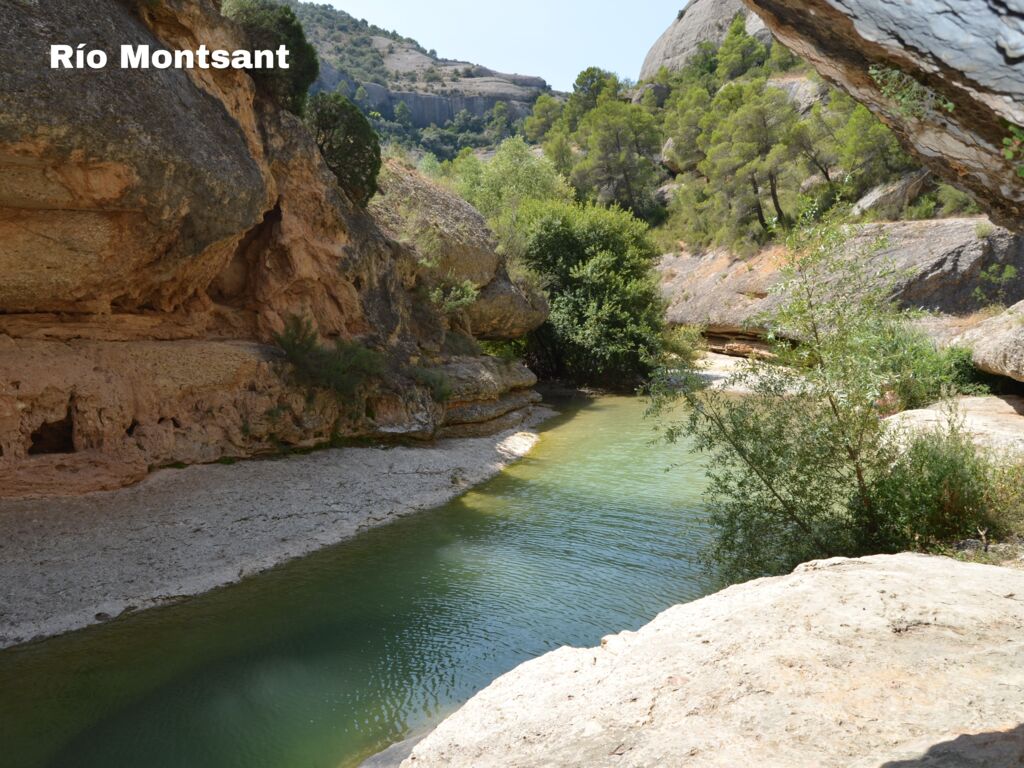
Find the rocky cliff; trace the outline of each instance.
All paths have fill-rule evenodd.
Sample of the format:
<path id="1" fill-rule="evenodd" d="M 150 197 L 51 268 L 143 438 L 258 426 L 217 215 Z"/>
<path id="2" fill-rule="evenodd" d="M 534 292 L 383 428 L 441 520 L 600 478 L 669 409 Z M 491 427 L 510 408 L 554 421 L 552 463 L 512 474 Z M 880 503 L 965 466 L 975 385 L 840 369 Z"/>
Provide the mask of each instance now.
<path id="1" fill-rule="evenodd" d="M 366 107 L 390 116 L 401 101 L 408 106 L 413 127 L 422 128 L 434 124 L 442 126 L 462 110 L 481 118 L 500 101 L 506 103 L 513 119 L 528 116 L 538 95 L 552 90 L 541 77 L 501 73 L 473 63 L 440 58 L 436 52 L 426 50 L 416 41 L 373 26 L 331 6 L 287 0 L 301 21 L 320 58 L 321 74 L 315 88 L 333 91 L 343 84 L 353 94 L 360 85 L 367 93 Z"/>
<path id="2" fill-rule="evenodd" d="M 997 223 L 1018 230 L 1024 217 L 1024 80 L 1024 11 L 1017 1 L 989 0 L 743 0 L 762 19 L 774 36 L 810 63 L 827 79 L 847 90 L 893 128 L 909 151 L 946 180 L 973 193 Z M 1010 141 L 1011 157 L 1003 155 Z"/>
<path id="3" fill-rule="evenodd" d="M 1019 641 L 1024 619 L 1024 574 L 1019 570 L 906 554 L 807 563 L 788 576 L 747 582 L 693 603 L 672 607 L 639 631 L 605 637 L 596 649 L 563 648 L 526 663 L 495 681 L 450 717 L 416 747 L 402 768 L 578 765 L 595 766 L 684 766 L 695 768 L 732 768 L 736 766 L 854 768 L 930 766 L 1010 766 L 1024 761 L 1024 648 Z"/>
<path id="4" fill-rule="evenodd" d="M 67 37 L 114 53 L 123 42 L 175 48 L 244 48 L 246 43 L 212 0 L 104 1 L 101 12 L 88 0 L 40 4 L 19 1 L 0 6 L 0 333 L 0 495 L 82 491 L 113 487 L 139 479 L 150 467 L 176 462 L 200 462 L 315 444 L 343 435 L 435 435 L 452 415 L 462 425 L 474 403 L 482 421 L 524 402 L 534 377 L 527 370 L 476 356 L 466 321 L 443 312 L 429 297 L 435 283 L 422 273 L 416 251 L 385 235 L 374 219 L 344 196 L 298 119 L 260 98 L 247 74 L 233 71 L 51 70 L 45 67 L 50 42 Z M 313 397 L 294 385 L 273 339 L 291 315 L 309 318 L 325 343 L 347 339 L 379 351 L 385 372 L 353 403 L 323 392 Z M 453 400 L 441 402 L 435 385 L 450 370 L 457 378 Z M 493 274 L 504 269 L 492 252 Z"/>
<path id="5" fill-rule="evenodd" d="M 850 258 L 863 258 L 869 244 L 882 240 L 885 247 L 869 251 L 870 269 L 897 271 L 893 299 L 904 308 L 927 310 L 939 316 L 964 316 L 978 311 L 997 298 L 982 273 L 993 268 L 1024 264 L 1024 238 L 977 218 L 958 218 L 920 221 L 891 222 L 860 225 L 846 247 Z M 721 249 L 702 254 L 678 253 L 665 255 L 659 265 L 663 295 L 669 303 L 669 323 L 702 325 L 716 344 L 725 345 L 732 341 L 755 339 L 760 335 L 757 316 L 776 307 L 780 297 L 772 291 L 780 279 L 780 268 L 786 257 L 781 245 L 745 259 Z M 1024 273 L 1001 286 L 1002 299 L 1012 302 L 1024 299 Z"/>
<path id="6" fill-rule="evenodd" d="M 770 39 L 764 25 L 756 15 L 749 13 L 740 0 L 692 0 L 678 15 L 676 19 L 655 43 L 646 56 L 640 75 L 640 82 L 654 78 L 663 66 L 671 71 L 680 70 L 697 51 L 700 43 L 707 42 L 719 44 L 724 40 L 730 24 L 737 13 L 747 14 L 747 32 L 764 40 Z"/>

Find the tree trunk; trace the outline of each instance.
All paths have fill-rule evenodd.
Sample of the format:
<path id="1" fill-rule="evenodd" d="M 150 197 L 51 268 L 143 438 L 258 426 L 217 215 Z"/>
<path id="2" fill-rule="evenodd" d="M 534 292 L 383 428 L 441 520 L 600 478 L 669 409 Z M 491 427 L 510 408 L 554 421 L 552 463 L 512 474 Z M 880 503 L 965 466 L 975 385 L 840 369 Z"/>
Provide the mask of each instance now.
<path id="1" fill-rule="evenodd" d="M 760 190 L 756 175 L 751 174 L 750 179 L 751 186 L 754 193 L 755 209 L 758 220 L 765 232 L 770 232 L 760 199 Z"/>
<path id="2" fill-rule="evenodd" d="M 781 225 L 788 228 L 789 222 L 788 218 L 782 210 L 778 195 L 777 178 L 773 172 L 768 175 L 772 203 Z"/>

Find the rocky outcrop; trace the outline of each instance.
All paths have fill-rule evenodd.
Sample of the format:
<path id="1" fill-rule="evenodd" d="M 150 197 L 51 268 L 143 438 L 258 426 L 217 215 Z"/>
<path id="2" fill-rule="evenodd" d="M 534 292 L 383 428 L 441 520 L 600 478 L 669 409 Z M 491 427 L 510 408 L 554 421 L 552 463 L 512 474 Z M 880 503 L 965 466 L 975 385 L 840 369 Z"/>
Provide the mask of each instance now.
<path id="1" fill-rule="evenodd" d="M 1024 69 L 1019 62 L 1024 50 L 1024 12 L 1019 3 L 1000 0 L 924 0 L 910 3 L 897 0 L 743 0 L 762 19 L 776 38 L 813 65 L 825 78 L 847 90 L 893 128 L 905 146 L 927 166 L 949 182 L 974 194 L 996 222 L 1016 230 L 1024 219 L 1024 178 L 1017 173 L 1024 159 L 1003 157 L 1004 140 L 1012 137 L 1012 126 L 1024 126 Z"/>
<path id="2" fill-rule="evenodd" d="M 596 649 L 562 648 L 518 667 L 484 689 L 416 746 L 402 768 L 579 765 L 594 766 L 685 766 L 695 768 L 732 768 L 736 766 L 850 768 L 921 766 L 1014 765 L 1024 758 L 1024 733 L 1020 725 L 1024 702 L 1024 649 L 1018 640 L 1024 620 L 1024 572 L 921 555 L 905 554 L 852 560 L 840 559 L 807 563 L 788 576 L 753 581 L 666 611 L 640 630 L 605 637 Z"/>
<path id="3" fill-rule="evenodd" d="M 952 343 L 972 349 L 975 366 L 989 373 L 1008 377 L 1020 381 L 1024 381 L 1024 302 L 1020 302 L 1007 310 L 979 324 L 956 337 Z"/>
<path id="4" fill-rule="evenodd" d="M 878 223 L 859 226 L 847 246 L 851 258 L 864 258 L 865 246 L 883 237 L 884 247 L 870 253 L 871 263 L 897 271 L 894 298 L 901 306 L 951 314 L 965 314 L 979 309 L 987 301 L 976 292 L 991 292 L 991 286 L 980 278 L 982 271 L 994 265 L 1021 263 L 1024 258 L 1024 238 L 988 225 L 983 218 Z M 669 302 L 668 318 L 671 323 L 704 325 L 711 336 L 757 336 L 756 317 L 776 305 L 779 297 L 771 292 L 787 254 L 779 246 L 745 259 L 721 249 L 698 255 L 683 252 L 664 256 L 659 266 L 663 294 Z M 1024 299 L 1024 274 L 1004 286 L 1010 300 Z"/>
<path id="5" fill-rule="evenodd" d="M 757 16 L 748 12 L 739 0 L 692 0 L 678 15 L 676 19 L 655 43 L 646 56 L 640 75 L 640 81 L 653 79 L 662 67 L 672 71 L 682 69 L 698 49 L 698 45 L 703 42 L 721 43 L 724 39 L 730 24 L 737 13 L 744 13 L 747 17 L 747 32 L 766 41 L 770 38 L 763 24 Z"/>
<path id="6" fill-rule="evenodd" d="M 1024 398 L 1017 396 L 974 396 L 958 398 L 951 402 L 945 402 L 924 408 L 901 412 L 888 418 L 893 423 L 908 430 L 919 431 L 942 430 L 948 426 L 952 417 L 963 431 L 979 445 L 1001 453 L 1010 452 L 1024 455 Z"/>
<path id="7" fill-rule="evenodd" d="M 919 196 L 931 174 L 926 170 L 910 173 L 895 181 L 875 187 L 870 190 L 853 205 L 850 212 L 852 216 L 860 216 L 872 210 L 882 218 L 898 218 L 903 210 L 908 204 Z"/>
<path id="8" fill-rule="evenodd" d="M 475 301 L 464 311 L 471 331 L 476 338 L 495 340 L 520 338 L 541 325 L 547 317 L 548 309 L 545 297 L 535 289 L 515 283 L 509 277 L 503 258 L 498 255 L 496 240 L 480 213 L 461 198 L 441 185 L 422 176 L 414 169 L 398 160 L 388 160 L 380 177 L 381 192 L 370 205 L 371 211 L 388 235 L 414 249 L 418 257 L 422 277 L 433 285 L 454 281 L 469 281 L 478 291 Z"/>
<path id="9" fill-rule="evenodd" d="M 0 7 L 0 283 L 0 495 L 96 490 L 138 480 L 152 466 L 251 455 L 353 435 L 435 436 L 446 424 L 446 405 L 418 370 L 442 368 L 472 341 L 433 303 L 415 251 L 384 234 L 373 218 L 345 197 L 299 120 L 261 98 L 244 72 L 209 70 L 52 70 L 43 66 L 55 30 L 75 30 L 76 38 L 115 54 L 122 43 L 181 48 L 245 48 L 245 41 L 212 0 L 113 3 L 101 14 L 86 0 L 61 3 L 9 3 Z M 309 318 L 326 344 L 351 340 L 378 352 L 384 370 L 349 403 L 323 392 L 313 397 L 297 387 L 273 342 L 291 315 Z M 537 309 L 524 321 L 502 299 L 491 335 L 505 333 L 501 325 L 534 323 Z M 499 396 L 521 401 L 518 382 L 531 376 L 523 369 Z M 496 398 L 491 381 L 480 381 L 479 401 L 490 405 Z M 493 250 L 487 256 L 494 277 L 505 269 Z M 452 266 L 455 279 L 474 278 L 458 271 L 478 266 L 465 261 Z M 495 418 L 492 429 L 504 428 L 509 420 Z"/>

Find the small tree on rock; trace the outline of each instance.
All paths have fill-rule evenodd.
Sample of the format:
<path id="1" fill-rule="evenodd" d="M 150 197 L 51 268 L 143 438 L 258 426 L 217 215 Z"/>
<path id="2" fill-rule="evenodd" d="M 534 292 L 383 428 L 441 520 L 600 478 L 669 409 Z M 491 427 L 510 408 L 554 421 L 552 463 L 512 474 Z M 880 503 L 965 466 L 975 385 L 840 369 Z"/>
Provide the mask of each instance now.
<path id="1" fill-rule="evenodd" d="M 339 93 L 320 93 L 313 96 L 308 103 L 305 119 L 328 166 L 337 178 L 339 184 L 357 204 L 365 207 L 377 190 L 377 179 L 381 166 L 381 151 L 378 137 L 367 119 L 353 103 Z"/>

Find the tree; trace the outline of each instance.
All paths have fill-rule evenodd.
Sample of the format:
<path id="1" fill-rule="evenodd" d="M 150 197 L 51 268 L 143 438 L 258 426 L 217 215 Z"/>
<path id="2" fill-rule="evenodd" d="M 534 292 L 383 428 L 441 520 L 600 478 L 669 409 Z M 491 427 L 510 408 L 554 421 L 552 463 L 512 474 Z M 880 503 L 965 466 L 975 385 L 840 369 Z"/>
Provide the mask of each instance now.
<path id="1" fill-rule="evenodd" d="M 654 119 L 642 106 L 624 103 L 609 97 L 603 97 L 596 108 L 586 114 L 580 125 L 578 140 L 583 150 L 583 157 L 573 168 L 572 179 L 577 188 L 588 191 L 603 204 L 617 203 L 640 217 L 649 214 L 653 205 L 653 194 L 660 172 L 655 160 L 661 148 L 661 137 Z"/>
<path id="2" fill-rule="evenodd" d="M 845 228 L 828 222 L 795 232 L 788 243 L 792 257 L 777 288 L 777 310 L 759 320 L 771 333 L 777 358 L 771 363 L 751 359 L 726 384 L 744 387 L 751 394 L 737 399 L 718 389 L 708 389 L 694 367 L 669 365 L 654 385 L 654 413 L 668 414 L 665 406 L 681 395 L 691 407 L 681 421 L 669 416 L 663 432 L 670 441 L 687 434 L 709 456 L 708 510 L 715 537 L 709 556 L 715 570 L 730 581 L 788 572 L 799 563 L 812 559 L 924 549 L 973 534 L 978 525 L 987 526 L 982 500 L 987 471 L 971 441 L 952 423 L 934 433 L 905 439 L 883 418 L 906 384 L 917 382 L 923 369 L 939 360 L 945 363 L 930 397 L 942 397 L 941 384 L 955 385 L 955 371 L 929 341 L 908 331 L 905 318 L 888 301 L 892 277 L 866 267 L 868 252 L 848 253 Z"/>
<path id="3" fill-rule="evenodd" d="M 710 137 L 705 130 L 706 159 L 699 165 L 712 186 L 713 191 L 737 201 L 734 212 L 741 216 L 743 208 L 750 207 L 766 236 L 770 231 L 770 226 L 761 197 L 767 192 L 778 223 L 787 227 L 792 218 L 783 209 L 780 196 L 780 185 L 787 166 L 788 152 L 784 142 L 798 119 L 796 110 L 783 91 L 766 86 L 765 80 L 759 79 L 748 83 L 731 83 L 724 86 L 714 100 L 706 127 L 715 122 Z"/>
<path id="4" fill-rule="evenodd" d="M 597 67 L 590 67 L 579 74 L 574 84 L 573 92 L 570 96 L 566 104 L 563 115 L 569 132 L 575 131 L 583 117 L 589 112 L 597 107 L 602 96 L 607 96 L 614 99 L 620 95 L 621 85 L 617 77 L 613 74 Z"/>
<path id="5" fill-rule="evenodd" d="M 855 102 L 848 96 L 835 93 L 830 100 L 830 109 L 842 116 L 842 123 L 836 131 L 839 160 L 850 181 L 851 195 L 857 196 L 871 187 L 884 182 L 894 175 L 913 167 L 909 157 L 903 152 L 894 134 L 862 105 Z"/>
<path id="6" fill-rule="evenodd" d="M 270 0 L 226 0 L 223 6 L 224 15 L 235 20 L 245 31 L 253 49 L 277 49 L 284 45 L 290 52 L 289 69 L 248 70 L 250 75 L 260 89 L 268 95 L 280 106 L 297 114 L 302 114 L 308 91 L 319 75 L 319 62 L 316 50 L 307 40 L 303 28 L 291 8 Z"/>
<path id="7" fill-rule="evenodd" d="M 746 33 L 746 21 L 743 13 L 738 13 L 732 22 L 725 38 L 717 53 L 717 75 L 720 82 L 724 83 L 734 79 L 745 73 L 754 67 L 759 66 L 765 62 L 767 53 L 764 45 Z"/>
<path id="8" fill-rule="evenodd" d="M 336 177 L 341 188 L 346 191 L 357 204 L 365 207 L 377 190 L 377 179 L 381 166 L 381 154 L 379 140 L 368 120 L 352 102 L 338 93 L 318 93 L 310 99 L 305 120 L 328 166 Z"/>
<path id="9" fill-rule="evenodd" d="M 503 101 L 499 101 L 487 112 L 485 133 L 488 139 L 491 143 L 498 143 L 510 135 L 512 130 L 510 112 L 508 104 Z"/>
<path id="10" fill-rule="evenodd" d="M 630 391 L 647 376 L 661 349 L 664 308 L 658 294 L 653 268 L 658 252 L 649 237 L 646 225 L 623 210 L 560 202 L 532 202 L 524 211 L 525 233 L 524 261 L 539 277 L 550 295 L 551 313 L 547 322 L 528 338 L 528 361 L 542 375 Z"/>
<path id="11" fill-rule="evenodd" d="M 688 88 L 673 100 L 672 108 L 665 117 L 665 132 L 672 142 L 672 147 L 667 160 L 677 169 L 684 172 L 696 169 L 697 165 L 705 158 L 699 142 L 702 131 L 701 122 L 711 106 L 711 97 L 706 89 L 698 84 Z"/>
<path id="12" fill-rule="evenodd" d="M 413 128 L 413 114 L 411 109 L 405 101 L 399 101 L 394 111 L 395 122 L 407 130 Z"/>
<path id="13" fill-rule="evenodd" d="M 539 143 L 543 141 L 556 122 L 561 116 L 563 109 L 563 104 L 550 94 L 541 93 L 534 104 L 532 113 L 527 119 L 524 125 L 524 134 L 529 141 Z"/>

